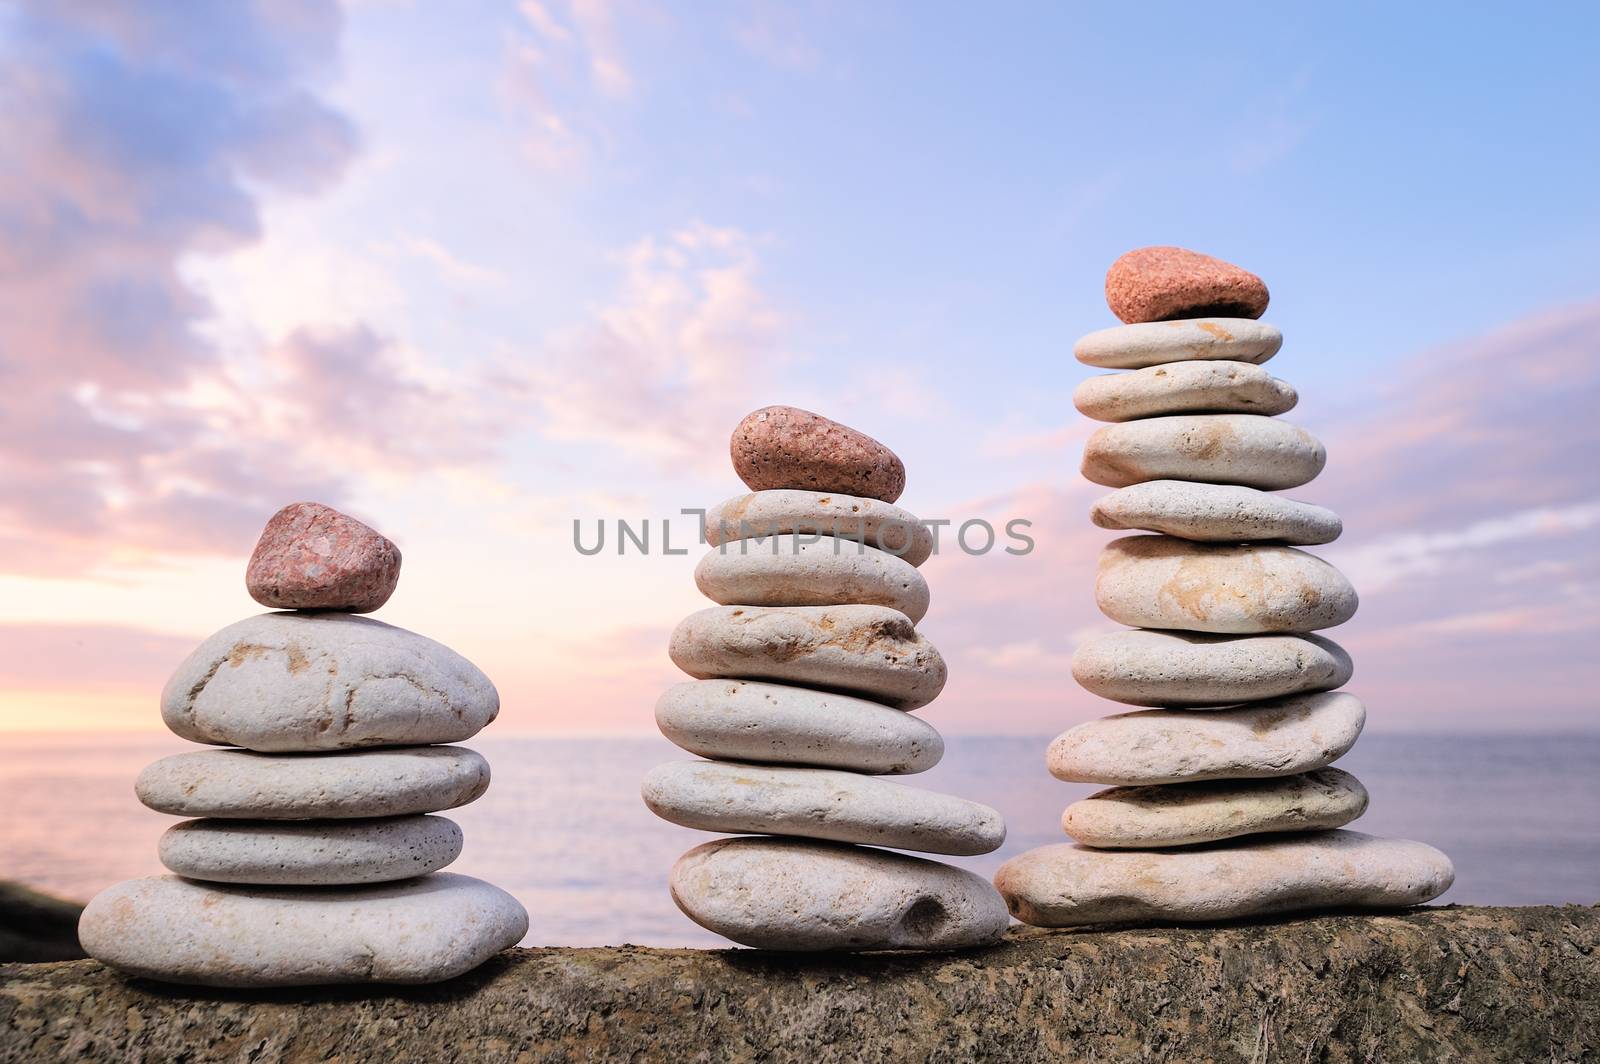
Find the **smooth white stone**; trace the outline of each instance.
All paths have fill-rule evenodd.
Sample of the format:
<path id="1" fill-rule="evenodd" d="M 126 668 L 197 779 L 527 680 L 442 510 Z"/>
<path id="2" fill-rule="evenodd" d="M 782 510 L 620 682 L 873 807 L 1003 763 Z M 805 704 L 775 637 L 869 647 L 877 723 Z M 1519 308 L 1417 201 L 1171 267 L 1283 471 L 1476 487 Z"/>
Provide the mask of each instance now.
<path id="1" fill-rule="evenodd" d="M 283 886 L 325 886 L 384 882 L 421 876 L 445 867 L 459 856 L 464 838 L 456 823 L 439 816 L 407 816 L 365 820 L 257 821 L 206 819 L 184 821 L 166 830 L 159 843 L 159 858 L 170 871 L 188 878 L 213 882 Z"/>
<path id="2" fill-rule="evenodd" d="M 152 809 L 180 816 L 278 820 L 368 818 L 432 812 L 465 805 L 484 794 L 491 778 L 488 763 L 476 752 L 462 747 L 431 746 L 360 750 L 321 754 L 267 754 L 238 750 L 209 750 L 173 755 L 154 762 L 141 772 L 134 787 L 139 800 Z"/>
<path id="3" fill-rule="evenodd" d="M 792 607 L 721 606 L 699 611 L 682 620 L 673 631 L 668 652 L 678 668 L 698 679 L 731 678 L 774 681 L 831 688 L 869 698 L 903 709 L 915 709 L 932 701 L 942 689 L 947 677 L 946 665 L 936 649 L 903 613 L 879 605 Z"/>
<path id="4" fill-rule="evenodd" d="M 1088 333 L 1075 344 L 1075 357 L 1083 363 L 1104 368 L 1133 369 L 1191 360 L 1227 360 L 1258 364 L 1267 361 L 1280 349 L 1283 337 L 1280 331 L 1272 325 L 1252 319 L 1214 317 L 1121 325 Z"/>
<path id="5" fill-rule="evenodd" d="M 1448 856 L 1421 842 L 1379 838 L 1346 829 L 1298 835 L 1259 838 L 1198 848 L 1157 851 L 1097 850 L 1069 844 L 1040 847 L 1005 862 L 994 879 L 1014 916 L 1034 926 L 1057 927 L 1136 922 L 1207 922 L 1276 913 L 1322 909 L 1397 909 L 1420 904 L 1442 895 L 1454 881 L 1454 870 Z"/>
<path id="6" fill-rule="evenodd" d="M 726 501 L 708 510 L 704 518 L 706 543 L 714 546 L 739 540 L 795 533 L 850 539 L 886 551 L 913 566 L 920 566 L 933 552 L 935 544 L 933 532 L 909 511 L 890 503 L 869 498 L 794 489 L 772 489 L 745 494 Z"/>
<path id="7" fill-rule="evenodd" d="M 656 721 L 662 733 L 677 746 L 705 758 L 807 765 L 878 774 L 906 774 L 924 771 L 938 763 L 944 751 L 943 740 L 934 728 L 904 711 L 849 696 L 793 686 L 736 680 L 705 680 L 680 683 L 667 690 L 656 703 Z"/>
<path id="8" fill-rule="evenodd" d="M 1340 687 L 1351 679 L 1353 667 L 1349 654 L 1330 640 L 1313 634 L 1238 636 L 1136 629 L 1087 637 L 1075 650 L 1071 667 L 1075 680 L 1086 689 L 1102 697 L 1129 704 L 1149 706 L 1219 706 Z"/>
<path id="9" fill-rule="evenodd" d="M 528 927 L 527 913 L 513 897 L 488 883 L 452 873 L 440 873 L 381 886 L 313 888 L 256 888 L 205 884 L 170 876 L 133 880 L 114 885 L 91 900 L 79 922 L 79 939 L 89 956 L 131 975 L 175 983 L 233 987 L 303 986 L 348 983 L 432 983 L 459 976 L 520 941 Z"/>
<path id="10" fill-rule="evenodd" d="M 819 951 L 912 950 L 955 950 L 997 942 L 1010 922 L 1004 902 L 988 881 L 966 870 L 907 855 L 824 842 L 771 838 L 737 838 L 708 842 L 684 854 L 673 867 L 669 883 L 675 903 L 696 923 L 741 944 L 761 949 Z"/>
<path id="11" fill-rule="evenodd" d="M 1268 490 L 1293 488 L 1311 481 L 1322 471 L 1327 451 L 1314 435 L 1286 421 L 1253 414 L 1196 414 L 1164 416 L 1108 425 L 1097 430 L 1085 443 L 1081 474 L 1096 484 L 1117 488 L 1152 480 L 1174 480 L 1243 485 Z"/>
<path id="12" fill-rule="evenodd" d="M 710 831 L 783 835 L 955 855 L 975 855 L 991 852 L 1003 843 L 1006 830 L 1001 815 L 990 807 L 948 795 L 898 784 L 876 777 L 826 769 L 777 767 L 723 762 L 689 761 L 661 764 L 646 775 L 642 788 L 643 800 L 656 815 L 682 826 Z"/>
<path id="13" fill-rule="evenodd" d="M 256 616 L 226 627 L 205 640 L 176 670 L 162 694 L 162 717 L 171 731 L 191 741 L 271 752 L 316 751 L 370 746 L 448 743 L 468 739 L 495 718 L 499 705 L 498 693 L 485 675 L 459 654 L 423 636 L 368 618 L 345 614 L 279 612 Z"/>
<path id="14" fill-rule="evenodd" d="M 1094 502 L 1090 519 L 1100 528 L 1159 532 L 1189 540 L 1214 542 L 1277 541 L 1293 544 L 1320 544 L 1334 541 L 1342 532 L 1342 520 L 1331 510 L 1242 486 L 1159 480 L 1126 486 Z"/>
<path id="15" fill-rule="evenodd" d="M 1081 382 L 1072 394 L 1075 407 L 1086 416 L 1102 421 L 1119 422 L 1156 416 L 1191 413 L 1252 413 L 1270 416 L 1285 413 L 1296 405 L 1297 395 L 1293 387 L 1256 365 L 1244 362 L 1222 361 L 1176 362 L 1132 371 L 1097 376 Z"/>
<path id="16" fill-rule="evenodd" d="M 752 540 L 740 540 L 713 549 L 702 558 L 695 571 L 696 586 L 711 600 L 726 605 L 791 606 L 816 606 L 866 604 L 885 606 L 900 611 L 914 622 L 922 620 L 929 606 L 929 589 L 922 575 L 911 564 L 875 548 L 831 537 L 807 538 L 793 535 L 772 538 L 759 546 Z"/>

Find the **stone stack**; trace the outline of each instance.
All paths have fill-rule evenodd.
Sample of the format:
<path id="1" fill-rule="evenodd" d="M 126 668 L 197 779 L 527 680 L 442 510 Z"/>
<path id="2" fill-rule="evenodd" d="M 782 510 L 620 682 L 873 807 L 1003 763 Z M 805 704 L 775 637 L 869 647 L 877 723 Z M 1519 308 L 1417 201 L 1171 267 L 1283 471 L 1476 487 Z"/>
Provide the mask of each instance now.
<path id="1" fill-rule="evenodd" d="M 1075 347 L 1080 362 L 1126 371 L 1089 379 L 1074 394 L 1080 412 L 1107 423 L 1085 445 L 1083 476 L 1116 490 L 1093 505 L 1092 520 L 1103 528 L 1156 533 L 1116 539 L 1101 554 L 1095 594 L 1102 613 L 1132 629 L 1086 639 L 1073 656 L 1074 678 L 1096 695 L 1147 709 L 1089 722 L 1060 735 L 1048 750 L 1048 769 L 1060 779 L 1110 787 L 1066 808 L 1062 825 L 1077 844 L 1042 847 L 1006 862 L 995 878 L 1013 913 L 1028 923 L 1051 927 L 1141 920 L 1202 921 L 1325 907 L 1403 907 L 1438 897 L 1454 880 L 1449 858 L 1430 846 L 1339 829 L 1364 813 L 1369 796 L 1355 776 L 1330 766 L 1353 745 L 1366 720 L 1362 702 L 1339 688 L 1352 676 L 1352 661 L 1338 645 L 1313 633 L 1348 621 L 1357 608 L 1357 594 L 1341 573 L 1299 546 L 1329 543 L 1343 530 L 1337 514 L 1271 493 L 1304 485 L 1321 472 L 1326 452 L 1311 434 L 1276 417 L 1296 405 L 1296 390 L 1260 368 L 1282 345 L 1278 329 L 1258 321 L 1269 298 L 1261 279 L 1225 262 L 1179 248 L 1145 248 L 1120 258 L 1107 275 L 1107 300 L 1124 325 L 1085 335 Z"/>
<path id="2" fill-rule="evenodd" d="M 740 422 L 731 439 L 734 469 L 752 491 L 706 513 L 704 538 L 713 547 L 696 568 L 696 584 L 718 606 L 690 615 L 671 634 L 672 661 L 696 680 L 669 688 L 656 705 L 657 722 L 667 739 L 708 760 L 667 763 L 647 774 L 643 800 L 661 818 L 696 829 L 764 836 L 714 840 L 683 854 L 670 873 L 671 895 L 695 922 L 734 941 L 761 948 L 795 950 L 955 949 L 993 942 L 1009 923 L 1004 904 L 987 881 L 965 870 L 875 847 L 972 856 L 995 850 L 1005 838 L 1002 817 L 987 806 L 886 781 L 882 776 L 922 772 L 941 760 L 944 743 L 936 730 L 910 713 L 934 700 L 946 681 L 946 667 L 936 648 L 915 629 L 929 606 L 928 588 L 917 568 L 934 550 L 930 529 L 894 503 L 905 485 L 905 470 L 897 456 L 872 438 L 808 411 L 779 406 L 756 411 Z"/>
<path id="3" fill-rule="evenodd" d="M 495 718 L 500 699 L 489 679 L 462 656 L 420 635 L 357 615 L 379 609 L 396 587 L 401 558 L 393 543 L 361 523 L 320 504 L 287 506 L 270 520 L 247 569 L 247 590 L 261 604 L 283 610 L 239 621 L 210 636 L 180 665 L 162 694 L 163 721 L 182 738 L 229 749 L 175 754 L 145 768 L 135 786 L 140 801 L 159 812 L 191 817 L 165 832 L 158 853 L 172 875 L 123 882 L 94 897 L 83 914 L 78 933 L 88 954 L 129 974 L 176 983 L 253 987 L 365 982 L 426 983 L 458 976 L 522 939 L 528 915 L 512 896 L 478 879 L 438 871 L 460 855 L 463 834 L 453 821 L 429 814 L 472 802 L 489 786 L 489 766 L 478 753 L 449 743 L 468 739 Z"/>

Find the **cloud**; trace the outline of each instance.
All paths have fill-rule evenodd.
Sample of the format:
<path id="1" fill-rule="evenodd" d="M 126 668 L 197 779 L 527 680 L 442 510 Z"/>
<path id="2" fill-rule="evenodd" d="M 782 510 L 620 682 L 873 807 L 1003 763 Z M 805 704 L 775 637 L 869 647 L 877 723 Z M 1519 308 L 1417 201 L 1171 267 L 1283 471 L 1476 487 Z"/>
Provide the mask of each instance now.
<path id="1" fill-rule="evenodd" d="M 504 92 L 511 103 L 526 116 L 523 154 L 541 169 L 568 170 L 583 164 L 604 134 L 603 103 L 627 100 L 634 91 L 635 77 L 623 49 L 618 29 L 618 4 L 611 0 L 525 0 L 517 6 L 523 22 L 523 31 L 514 34 L 508 47 Z M 638 20 L 642 5 L 636 1 L 626 5 L 630 19 Z"/>

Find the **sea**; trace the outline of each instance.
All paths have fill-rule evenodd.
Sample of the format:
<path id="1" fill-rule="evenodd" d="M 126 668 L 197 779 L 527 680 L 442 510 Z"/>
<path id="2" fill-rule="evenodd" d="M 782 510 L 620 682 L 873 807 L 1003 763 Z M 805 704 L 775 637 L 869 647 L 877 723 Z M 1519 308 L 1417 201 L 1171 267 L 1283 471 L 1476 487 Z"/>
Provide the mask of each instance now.
<path id="1" fill-rule="evenodd" d="M 667 872 L 680 853 L 712 836 L 662 822 L 639 800 L 639 779 L 655 763 L 690 756 L 658 738 L 485 738 L 469 743 L 492 763 L 493 785 L 477 803 L 446 813 L 464 828 L 465 852 L 451 869 L 496 883 L 521 899 L 531 916 L 528 944 L 698 946 L 726 945 L 677 911 L 667 891 Z M 1600 735 L 1442 735 L 1369 733 L 1338 763 L 1365 782 L 1373 801 L 1354 829 L 1427 841 L 1450 854 L 1457 868 L 1456 884 L 1440 901 L 1489 906 L 1600 902 Z M 0 737 L 0 876 L 81 901 L 123 878 L 160 873 L 156 839 L 173 820 L 137 803 L 131 784 L 144 763 L 193 746 L 163 734 L 98 736 L 17 734 Z M 1095 788 L 1056 782 L 1044 769 L 1043 756 L 1050 737 L 952 737 L 939 767 L 899 781 L 988 803 L 1003 812 L 1010 835 L 1000 851 L 983 857 L 951 861 L 987 876 L 1005 859 L 1037 845 L 1067 841 L 1058 824 L 1062 807 Z"/>

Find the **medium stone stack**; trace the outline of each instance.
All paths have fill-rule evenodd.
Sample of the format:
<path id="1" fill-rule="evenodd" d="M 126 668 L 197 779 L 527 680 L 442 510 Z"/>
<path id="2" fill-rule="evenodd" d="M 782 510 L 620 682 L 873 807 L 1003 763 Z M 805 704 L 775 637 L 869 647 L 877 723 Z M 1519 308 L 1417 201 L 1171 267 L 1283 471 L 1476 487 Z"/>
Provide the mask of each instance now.
<path id="1" fill-rule="evenodd" d="M 1271 493 L 1304 485 L 1321 472 L 1326 452 L 1314 436 L 1276 417 L 1296 405 L 1296 391 L 1260 368 L 1282 345 L 1278 329 L 1258 321 L 1269 299 L 1261 279 L 1228 263 L 1179 248 L 1145 248 L 1119 258 L 1107 275 L 1107 303 L 1126 324 L 1086 335 L 1075 347 L 1080 362 L 1127 371 L 1089 379 L 1077 388 L 1074 404 L 1089 417 L 1113 423 L 1095 433 L 1084 447 L 1083 476 L 1116 490 L 1093 505 L 1092 520 L 1103 528 L 1155 533 L 1115 539 L 1101 553 L 1096 600 L 1106 616 L 1133 629 L 1087 639 L 1074 654 L 1073 676 L 1094 694 L 1148 709 L 1086 723 L 1056 738 L 1047 755 L 1049 770 L 1060 779 L 1110 787 L 1066 808 L 1062 827 L 1078 844 L 1039 848 L 1006 862 L 995 878 L 1013 913 L 1028 923 L 1053 927 L 1125 921 L 1203 921 L 1326 907 L 1402 907 L 1432 900 L 1454 881 L 1450 859 L 1425 844 L 1338 830 L 1364 813 L 1369 797 L 1357 778 L 1331 765 L 1354 744 L 1366 713 L 1357 697 L 1337 690 L 1352 676 L 1352 663 L 1341 647 L 1313 633 L 1343 623 L 1356 612 L 1357 595 L 1342 573 L 1299 547 L 1330 542 L 1342 532 L 1340 518 L 1323 508 Z"/>
<path id="2" fill-rule="evenodd" d="M 210 636 L 180 665 L 161 696 L 164 722 L 182 738 L 231 749 L 175 754 L 145 768 L 135 786 L 140 801 L 157 811 L 191 818 L 171 827 L 160 841 L 160 859 L 175 875 L 125 881 L 93 898 L 81 917 L 79 936 L 88 954 L 129 974 L 176 983 L 253 987 L 365 982 L 427 983 L 459 976 L 522 938 L 528 914 L 509 894 L 474 878 L 439 872 L 460 854 L 463 836 L 454 822 L 431 813 L 471 803 L 489 786 L 489 766 L 478 753 L 451 744 L 471 737 L 497 716 L 499 696 L 485 674 L 448 648 L 419 635 L 357 615 L 378 609 L 396 588 L 401 558 L 394 544 L 367 526 L 323 505 L 302 503 L 285 507 L 269 521 L 247 569 L 247 589 L 259 603 L 286 610 L 242 620 Z"/>
<path id="3" fill-rule="evenodd" d="M 929 590 L 917 568 L 934 550 L 930 529 L 894 503 L 905 486 L 905 467 L 887 447 L 858 432 L 807 411 L 778 406 L 755 411 L 736 427 L 731 446 L 735 471 L 753 492 L 725 502 L 705 516 L 706 539 L 713 547 L 696 568 L 697 585 L 717 606 L 689 616 L 672 632 L 670 657 L 695 680 L 669 689 L 656 704 L 656 720 L 667 739 L 708 760 L 667 763 L 644 780 L 643 799 L 658 816 L 686 827 L 759 836 L 711 841 L 684 854 L 671 871 L 671 892 L 678 906 L 696 923 L 747 946 L 789 950 L 956 949 L 995 941 L 1009 922 L 1005 906 L 988 881 L 963 869 L 870 846 L 961 856 L 991 852 L 1004 841 L 1004 823 L 996 810 L 961 799 L 892 783 L 881 777 L 925 771 L 942 758 L 940 733 L 910 713 L 936 698 L 947 679 L 944 660 L 915 626 L 929 607 Z"/>

